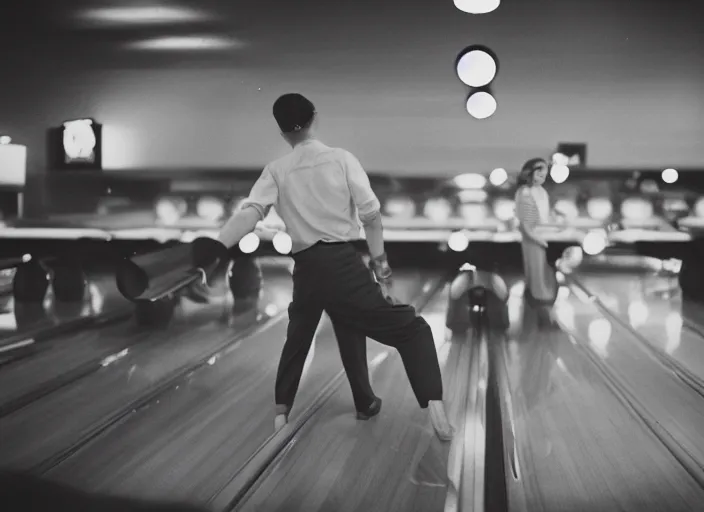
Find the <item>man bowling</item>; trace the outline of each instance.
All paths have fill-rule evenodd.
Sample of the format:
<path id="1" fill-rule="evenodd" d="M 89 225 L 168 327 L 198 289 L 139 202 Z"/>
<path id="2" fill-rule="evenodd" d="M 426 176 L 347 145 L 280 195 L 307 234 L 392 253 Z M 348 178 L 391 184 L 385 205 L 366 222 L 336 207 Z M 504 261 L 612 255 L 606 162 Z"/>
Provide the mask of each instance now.
<path id="1" fill-rule="evenodd" d="M 318 118 L 314 105 L 301 94 L 287 94 L 278 98 L 273 106 L 273 114 L 283 137 L 293 149 L 289 154 L 267 165 L 240 208 L 221 229 L 218 240 L 228 248 L 235 246 L 274 206 L 284 222 L 293 243 L 292 254 L 295 264 L 293 275 L 293 294 L 289 309 L 287 336 L 281 356 L 275 386 L 276 430 L 285 425 L 300 383 L 305 361 L 324 310 L 330 317 L 337 339 L 343 363 L 352 391 L 358 419 L 366 420 L 380 413 L 381 401 L 372 391 L 367 364 L 366 336 L 397 349 L 403 361 L 411 386 L 421 408 L 428 409 L 436 435 L 442 440 L 450 440 L 453 434 L 445 412 L 440 368 L 431 330 L 426 321 L 411 306 L 398 304 L 392 297 L 392 271 L 386 258 L 379 202 L 359 161 L 348 151 L 327 146 L 315 138 L 314 130 Z M 370 266 L 377 279 L 378 285 L 350 241 L 361 238 L 360 221 L 364 228 L 371 259 Z"/>

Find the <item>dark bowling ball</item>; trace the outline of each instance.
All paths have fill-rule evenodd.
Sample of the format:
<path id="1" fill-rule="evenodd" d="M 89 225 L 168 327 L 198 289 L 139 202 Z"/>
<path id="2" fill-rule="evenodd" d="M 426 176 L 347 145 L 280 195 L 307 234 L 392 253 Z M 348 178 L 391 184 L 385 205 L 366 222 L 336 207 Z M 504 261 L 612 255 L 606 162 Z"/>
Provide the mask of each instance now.
<path id="1" fill-rule="evenodd" d="M 170 296 L 154 301 L 137 301 L 135 307 L 135 317 L 138 325 L 145 327 L 166 327 L 170 322 L 174 315 L 175 308 L 179 300 L 177 296 Z"/>
<path id="2" fill-rule="evenodd" d="M 60 263 L 54 267 L 52 283 L 55 299 L 60 302 L 80 302 L 86 297 L 87 279 L 80 265 L 69 263 Z"/>
<path id="3" fill-rule="evenodd" d="M 50 281 L 49 273 L 43 265 L 37 260 L 32 260 L 23 264 L 18 267 L 13 278 L 13 294 L 16 302 L 33 302 L 40 303 L 44 300 Z"/>
<path id="4" fill-rule="evenodd" d="M 51 317 L 50 313 L 45 308 L 42 302 L 17 302 L 14 306 L 14 315 L 17 328 L 21 330 L 33 327 L 40 323 L 46 323 L 50 321 Z"/>
<path id="5" fill-rule="evenodd" d="M 253 257 L 239 257 L 233 261 L 228 274 L 228 284 L 235 300 L 258 297 L 262 289 L 263 278 L 261 268 L 257 260 Z"/>
<path id="6" fill-rule="evenodd" d="M 196 238 L 191 244 L 192 254 L 192 261 L 195 268 L 207 268 L 224 259 L 228 257 L 228 250 L 226 246 L 219 241 L 208 237 Z"/>
<path id="7" fill-rule="evenodd" d="M 700 238 L 696 238 L 687 245 L 686 249 L 682 255 L 682 264 L 679 270 L 679 282 L 683 297 L 696 302 L 704 302 L 704 266 L 701 261 L 704 261 L 704 239 Z"/>

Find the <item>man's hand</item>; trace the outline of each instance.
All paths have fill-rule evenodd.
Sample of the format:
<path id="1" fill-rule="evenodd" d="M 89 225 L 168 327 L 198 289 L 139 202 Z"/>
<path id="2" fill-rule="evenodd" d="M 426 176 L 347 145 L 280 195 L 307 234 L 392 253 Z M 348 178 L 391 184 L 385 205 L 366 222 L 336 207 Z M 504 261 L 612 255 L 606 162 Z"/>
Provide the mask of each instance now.
<path id="1" fill-rule="evenodd" d="M 402 303 L 396 296 L 393 288 L 392 271 L 385 254 L 382 254 L 381 256 L 374 258 L 370 261 L 370 266 L 385 298 L 388 302 L 395 305 Z"/>

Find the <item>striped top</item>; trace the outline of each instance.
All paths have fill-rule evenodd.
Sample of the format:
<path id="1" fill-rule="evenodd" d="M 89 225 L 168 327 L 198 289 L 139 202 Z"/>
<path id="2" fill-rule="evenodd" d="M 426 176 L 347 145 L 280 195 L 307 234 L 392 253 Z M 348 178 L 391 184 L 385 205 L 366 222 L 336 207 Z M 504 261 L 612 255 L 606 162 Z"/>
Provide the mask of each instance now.
<path id="1" fill-rule="evenodd" d="M 253 206 L 264 219 L 273 205 L 285 224 L 292 241 L 292 253 L 299 252 L 319 242 L 347 241 L 360 239 L 362 223 L 375 217 L 380 209 L 380 203 L 372 189 L 367 175 L 360 163 L 351 153 L 343 149 L 329 147 L 315 139 L 297 145 L 292 152 L 266 166 L 247 199 L 242 204 L 242 208 Z"/>
<path id="2" fill-rule="evenodd" d="M 516 215 L 520 224 L 530 229 L 537 227 L 540 224 L 544 224 L 549 222 L 549 209 L 550 211 L 549 196 L 543 187 L 533 187 L 523 186 L 517 191 L 515 197 Z"/>

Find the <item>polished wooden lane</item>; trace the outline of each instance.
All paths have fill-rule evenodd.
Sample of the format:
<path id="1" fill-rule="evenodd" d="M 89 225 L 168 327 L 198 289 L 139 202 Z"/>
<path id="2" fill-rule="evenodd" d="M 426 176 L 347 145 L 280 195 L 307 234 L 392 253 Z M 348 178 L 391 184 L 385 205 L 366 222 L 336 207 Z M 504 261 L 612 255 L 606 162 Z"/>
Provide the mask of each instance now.
<path id="1" fill-rule="evenodd" d="M 510 421 L 515 437 L 515 469 L 507 462 L 507 479 L 510 510 L 592 512 L 596 510 L 640 511 L 645 510 L 690 511 L 699 509 L 704 496 L 704 490 L 644 423 L 619 398 L 585 353 L 581 344 L 570 337 L 569 331 L 582 331 L 586 314 L 592 322 L 600 318 L 595 311 L 579 309 L 579 304 L 563 293 L 556 306 L 557 315 L 567 331 L 538 329 L 536 315 L 523 304 L 523 281 L 512 282 L 509 308 L 512 325 L 507 341 L 492 340 L 501 347 L 498 366 L 504 377 L 504 392 L 510 393 L 510 411 L 504 410 L 504 421 Z M 641 383 L 647 383 L 646 393 L 659 384 L 665 385 L 657 395 L 646 402 L 649 407 L 665 400 L 665 409 L 681 418 L 696 402 L 686 387 L 665 384 L 670 377 L 661 366 L 639 366 Z M 600 331 L 603 337 L 592 341 L 610 354 L 613 347 L 629 334 L 614 328 L 610 338 Z M 635 365 L 628 360 L 646 361 L 637 354 L 621 352 L 613 371 L 626 370 L 630 375 Z M 663 415 L 661 404 L 658 418 L 667 424 L 671 420 Z M 510 457 L 512 443 L 504 441 Z"/>
<path id="2" fill-rule="evenodd" d="M 87 490 L 102 491 L 156 499 L 166 496 L 172 499 L 190 500 L 205 503 L 213 497 L 273 433 L 273 389 L 280 351 L 285 340 L 285 321 L 263 335 L 251 339 L 238 350 L 217 360 L 210 366 L 194 374 L 181 386 L 162 396 L 102 438 L 49 473 L 50 478 L 77 485 Z M 324 319 L 319 328 L 291 416 L 291 422 L 313 402 L 325 385 L 343 369 L 331 325 Z M 397 286 L 401 295 L 409 298 L 418 294 L 426 280 L 435 277 L 422 272 L 397 270 Z M 346 415 L 354 419 L 354 408 L 349 390 L 346 384 L 342 393 Z M 373 359 L 385 347 L 370 345 L 369 358 Z"/>
<path id="3" fill-rule="evenodd" d="M 631 402 L 636 403 L 647 415 L 647 420 L 662 439 L 678 452 L 678 456 L 704 484 L 704 435 L 704 398 L 693 388 L 649 352 L 639 338 L 627 327 L 606 317 L 588 296 L 575 289 L 564 289 L 559 318 L 565 329 L 607 374 L 613 385 L 620 387 Z M 661 318 L 660 322 L 666 322 L 667 318 Z"/>
<path id="4" fill-rule="evenodd" d="M 221 323 L 222 304 L 186 308 L 167 328 L 152 331 L 129 350 L 96 372 L 36 401 L 4 418 L 0 424 L 0 467 L 34 468 L 68 449 L 104 425 L 106 421 L 163 384 L 164 380 L 180 373 L 191 364 L 226 345 L 235 337 L 262 322 L 255 317 L 267 317 L 263 311 L 246 316 L 230 326 Z M 272 314 L 285 309 L 291 295 L 291 281 L 288 265 L 263 266 L 265 286 L 260 308 Z M 109 332 L 116 338 L 123 338 L 135 335 L 134 327 L 127 325 Z M 103 344 L 109 343 L 104 336 L 94 341 Z M 43 364 L 52 365 L 52 357 L 46 357 Z M 261 333 L 253 338 L 255 342 L 267 334 Z M 32 382 L 36 377 L 27 376 Z"/>
<path id="5" fill-rule="evenodd" d="M 447 464 L 449 444 L 437 441 L 424 411 L 419 408 L 411 390 L 400 358 L 394 351 L 378 368 L 373 377 L 375 391 L 384 401 L 380 415 L 367 422 L 357 421 L 349 411 L 349 399 L 345 388 L 333 395 L 302 430 L 293 444 L 279 460 L 262 483 L 237 510 L 251 511 L 264 510 L 273 512 L 362 511 L 398 512 L 443 510 L 447 491 Z M 445 335 L 445 318 L 446 292 L 441 292 L 434 297 L 422 313 L 433 329 L 437 345 L 443 344 Z M 450 353 L 447 344 L 439 348 L 442 366 L 446 367 Z"/>
<path id="6" fill-rule="evenodd" d="M 616 317 L 624 322 L 640 336 L 643 341 L 649 344 L 662 354 L 683 366 L 699 379 L 704 379 L 704 339 L 697 323 L 704 321 L 704 308 L 700 305 L 687 304 L 687 299 L 683 298 L 676 276 L 652 272 L 625 272 L 618 276 L 607 276 L 590 272 L 581 272 L 575 276 L 588 294 L 596 296 L 603 305 Z M 693 323 L 694 329 L 689 327 Z"/>

